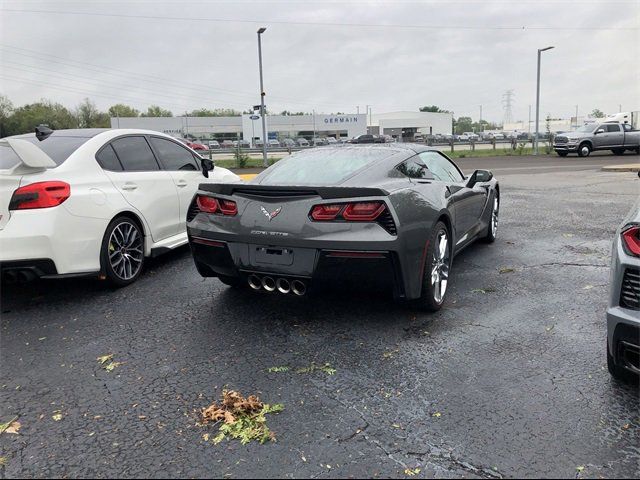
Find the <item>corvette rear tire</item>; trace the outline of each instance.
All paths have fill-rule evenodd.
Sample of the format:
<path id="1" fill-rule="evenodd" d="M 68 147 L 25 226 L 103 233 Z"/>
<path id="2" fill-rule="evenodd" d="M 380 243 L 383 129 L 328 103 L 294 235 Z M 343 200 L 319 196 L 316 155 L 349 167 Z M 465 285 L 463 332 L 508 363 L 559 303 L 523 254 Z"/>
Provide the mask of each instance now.
<path id="1" fill-rule="evenodd" d="M 101 249 L 101 265 L 108 282 L 115 287 L 124 287 L 136 281 L 142 272 L 144 264 L 144 235 L 140 226 L 135 220 L 125 216 L 119 216 L 110 222 L 103 238 Z"/>
<path id="2" fill-rule="evenodd" d="M 444 303 L 453 256 L 451 250 L 451 238 L 450 233 L 446 225 L 439 221 L 434 227 L 431 233 L 427 247 L 423 269 L 422 288 L 421 296 L 418 302 L 421 308 L 427 311 L 434 312 L 439 310 Z"/>

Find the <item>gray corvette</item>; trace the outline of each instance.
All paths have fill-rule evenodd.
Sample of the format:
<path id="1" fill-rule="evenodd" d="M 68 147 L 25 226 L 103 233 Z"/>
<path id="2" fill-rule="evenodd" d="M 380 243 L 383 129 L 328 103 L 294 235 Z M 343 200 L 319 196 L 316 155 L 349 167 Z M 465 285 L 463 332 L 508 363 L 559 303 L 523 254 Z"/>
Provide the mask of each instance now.
<path id="1" fill-rule="evenodd" d="M 607 329 L 608 333 L 607 352 L 608 369 L 613 377 L 625 380 L 637 381 L 640 373 L 640 197 L 616 233 L 613 245 L 611 271 L 611 284 L 609 302 L 609 307 L 607 311 Z"/>
<path id="2" fill-rule="evenodd" d="M 477 239 L 493 242 L 497 234 L 500 193 L 498 182 L 489 171 L 477 170 L 467 178 L 446 155 L 423 146 L 410 144 L 382 144 L 326 147 L 299 152 L 275 164 L 247 183 L 201 184 L 187 214 L 187 232 L 196 267 L 203 277 L 217 277 L 225 284 L 288 294 L 303 295 L 316 285 L 346 279 L 378 280 L 392 291 L 396 298 L 416 301 L 427 310 L 437 311 L 444 302 L 454 255 Z"/>

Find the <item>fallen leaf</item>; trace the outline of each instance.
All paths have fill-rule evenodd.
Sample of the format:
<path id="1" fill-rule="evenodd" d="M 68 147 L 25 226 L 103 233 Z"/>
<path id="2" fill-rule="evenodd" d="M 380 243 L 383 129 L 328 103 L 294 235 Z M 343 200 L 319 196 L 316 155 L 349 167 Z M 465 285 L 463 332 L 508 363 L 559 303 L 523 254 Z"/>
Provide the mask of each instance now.
<path id="1" fill-rule="evenodd" d="M 209 435 L 210 437 L 209 433 L 204 433 L 202 437 L 205 442 L 208 442 L 209 440 Z"/>
<path id="2" fill-rule="evenodd" d="M 47 337 L 41 337 L 37 340 L 41 341 L 45 340 Z"/>
<path id="3" fill-rule="evenodd" d="M 395 424 L 392 424 L 392 427 L 397 429 L 401 429 L 401 425 L 397 424 L 393 423 Z"/>
<path id="4" fill-rule="evenodd" d="M 3 456 L 0 456 L 0 466 L 6 466 L 7 464 L 7 458 Z"/>
<path id="5" fill-rule="evenodd" d="M 439 412 L 434 412 L 436 413 L 432 414 L 432 417 L 437 418 L 439 418 L 443 415 Z"/>
<path id="6" fill-rule="evenodd" d="M 420 473 L 421 469 L 420 468 L 410 469 L 408 468 L 404 470 L 404 473 L 408 476 L 414 476 Z"/>
<path id="7" fill-rule="evenodd" d="M 576 469 L 578 473 L 582 472 L 585 468 L 584 466 L 578 466 Z"/>
<path id="8" fill-rule="evenodd" d="M 106 371 L 110 372 L 114 370 L 117 366 L 118 367 L 124 363 L 122 362 L 111 362 L 104 367 Z"/>
<path id="9" fill-rule="evenodd" d="M 287 366 L 280 366 L 276 367 L 271 367 L 266 370 L 270 373 L 281 373 L 289 371 L 289 367 Z"/>
<path id="10" fill-rule="evenodd" d="M 97 357 L 97 361 L 102 365 L 106 364 L 105 363 L 113 358 L 113 354 L 110 354 L 106 355 Z"/>
<path id="11" fill-rule="evenodd" d="M 52 419 L 57 422 L 58 421 L 62 420 L 63 416 L 61 413 L 55 413 L 52 415 Z"/>
<path id="12" fill-rule="evenodd" d="M 499 271 L 500 274 L 511 273 L 513 273 L 515 271 L 514 269 L 509 267 L 504 267 L 506 268 L 501 268 Z"/>
<path id="13" fill-rule="evenodd" d="M 0 423 L 0 434 L 5 433 L 3 432 L 12 433 L 16 434 L 20 427 L 20 423 L 18 422 L 17 421 L 18 417 L 16 416 L 8 422 L 4 423 Z M 10 427 L 13 431 L 9 432 Z"/>
<path id="14" fill-rule="evenodd" d="M 624 430 L 628 430 L 630 427 L 630 425 L 628 424 L 624 424 L 626 425 L 623 425 L 622 429 Z"/>
<path id="15" fill-rule="evenodd" d="M 587 286 L 583 287 L 583 290 L 589 290 L 595 287 L 592 285 L 585 285 Z"/>
<path id="16" fill-rule="evenodd" d="M 496 292 L 496 289 L 491 287 L 487 287 L 489 288 L 482 288 L 474 289 L 473 288 L 472 293 L 484 293 L 482 294 L 492 293 Z"/>
<path id="17" fill-rule="evenodd" d="M 545 329 L 547 332 L 551 332 L 555 327 L 555 325 L 551 325 L 553 326 L 545 327 Z"/>
<path id="18" fill-rule="evenodd" d="M 574 235 L 575 234 L 567 233 L 563 233 L 563 236 L 566 238 L 572 238 Z"/>
<path id="19" fill-rule="evenodd" d="M 16 421 L 13 421 L 4 431 L 4 433 L 13 434 L 18 434 L 19 429 L 20 431 L 21 426 L 20 422 Z"/>

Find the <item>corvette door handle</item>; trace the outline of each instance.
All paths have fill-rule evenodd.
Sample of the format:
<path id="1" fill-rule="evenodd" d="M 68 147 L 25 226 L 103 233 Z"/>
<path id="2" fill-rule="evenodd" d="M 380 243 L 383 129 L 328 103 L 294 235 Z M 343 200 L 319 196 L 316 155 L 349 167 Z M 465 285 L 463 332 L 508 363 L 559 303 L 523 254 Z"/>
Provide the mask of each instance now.
<path id="1" fill-rule="evenodd" d="M 176 185 L 179 187 L 184 187 L 188 186 L 188 183 L 186 181 L 182 180 L 181 180 L 176 183 Z"/>
<path id="2" fill-rule="evenodd" d="M 129 191 L 137 189 L 139 187 L 135 184 L 131 183 L 125 183 L 122 188 L 123 190 L 127 190 Z"/>

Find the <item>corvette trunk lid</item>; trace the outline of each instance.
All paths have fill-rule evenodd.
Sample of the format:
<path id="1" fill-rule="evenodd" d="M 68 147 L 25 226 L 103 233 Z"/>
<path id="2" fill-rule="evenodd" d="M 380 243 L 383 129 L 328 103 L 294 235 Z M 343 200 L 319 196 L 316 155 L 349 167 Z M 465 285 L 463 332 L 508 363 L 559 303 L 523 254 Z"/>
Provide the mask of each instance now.
<path id="1" fill-rule="evenodd" d="M 217 232 L 240 235 L 244 241 L 273 244 L 287 244 L 287 239 L 306 240 L 332 240 L 339 241 L 355 229 L 365 231 L 370 230 L 374 237 L 386 233 L 374 223 L 314 222 L 309 219 L 310 212 L 314 205 L 331 201 L 344 202 L 360 199 L 364 200 L 379 199 L 388 195 L 388 191 L 378 188 L 350 187 L 273 186 L 238 184 L 200 184 L 200 190 L 215 195 L 232 197 L 238 208 L 238 215 L 234 217 L 227 217 L 216 215 L 210 216 L 209 222 L 215 224 Z"/>

